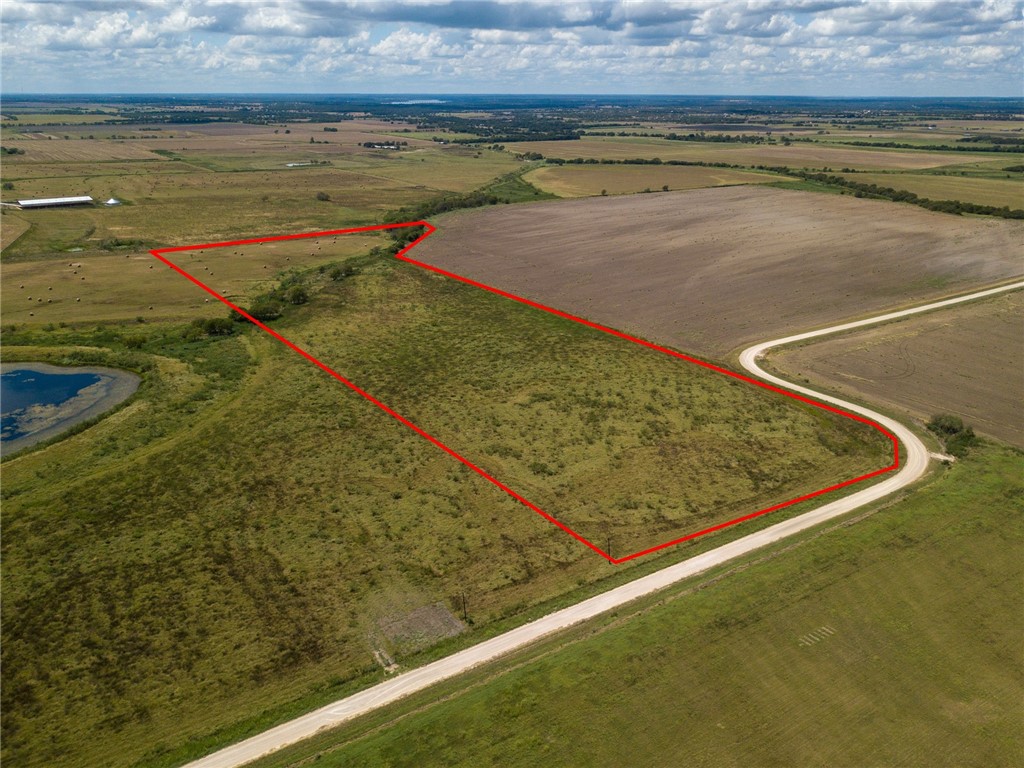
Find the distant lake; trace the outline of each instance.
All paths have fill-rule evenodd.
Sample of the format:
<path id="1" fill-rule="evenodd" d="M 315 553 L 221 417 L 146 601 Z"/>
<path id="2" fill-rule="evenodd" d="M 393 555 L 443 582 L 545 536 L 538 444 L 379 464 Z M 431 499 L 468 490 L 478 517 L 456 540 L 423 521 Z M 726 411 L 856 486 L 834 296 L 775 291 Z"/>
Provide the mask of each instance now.
<path id="1" fill-rule="evenodd" d="M 100 415 L 128 397 L 137 389 L 139 378 L 134 374 L 113 369 L 89 367 L 67 368 L 38 363 L 13 363 L 0 366 L 0 450 L 6 454 L 60 434 L 79 422 Z"/>

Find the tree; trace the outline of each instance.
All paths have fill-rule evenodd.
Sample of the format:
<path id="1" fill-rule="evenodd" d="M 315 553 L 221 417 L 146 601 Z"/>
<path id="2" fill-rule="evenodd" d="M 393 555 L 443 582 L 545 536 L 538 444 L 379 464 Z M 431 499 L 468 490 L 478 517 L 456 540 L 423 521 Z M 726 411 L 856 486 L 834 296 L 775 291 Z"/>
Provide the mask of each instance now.
<path id="1" fill-rule="evenodd" d="M 286 295 L 286 298 L 288 302 L 294 305 L 300 305 L 306 303 L 309 298 L 307 291 L 301 285 L 291 286 Z"/>
<path id="2" fill-rule="evenodd" d="M 249 314 L 258 321 L 265 322 L 279 318 L 281 315 L 281 307 L 276 301 L 270 300 L 262 300 L 256 302 L 249 310 Z"/>
<path id="3" fill-rule="evenodd" d="M 325 192 L 321 191 L 316 194 L 316 198 L 318 201 L 325 202 L 330 200 L 330 195 Z"/>

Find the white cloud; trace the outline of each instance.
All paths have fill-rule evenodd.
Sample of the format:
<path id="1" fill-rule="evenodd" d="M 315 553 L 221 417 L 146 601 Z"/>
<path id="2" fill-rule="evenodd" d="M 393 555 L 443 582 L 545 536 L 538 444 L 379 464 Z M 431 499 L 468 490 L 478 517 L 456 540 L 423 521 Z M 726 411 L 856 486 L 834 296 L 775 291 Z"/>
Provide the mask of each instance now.
<path id="1" fill-rule="evenodd" d="M 335 2 L 321 0 L 4 0 L 0 8 L 3 89 L 147 91 L 157 76 L 165 90 L 253 90 L 253 86 L 291 90 L 440 90 L 605 91 L 793 93 L 801 92 L 870 94 L 874 88 L 908 81 L 916 93 L 963 93 L 1019 96 L 1024 3 L 1019 0 L 724 0 L 671 0 L 510 1 L 497 0 L 381 0 L 374 2 Z M 120 58 L 132 62 L 131 68 L 103 66 Z"/>

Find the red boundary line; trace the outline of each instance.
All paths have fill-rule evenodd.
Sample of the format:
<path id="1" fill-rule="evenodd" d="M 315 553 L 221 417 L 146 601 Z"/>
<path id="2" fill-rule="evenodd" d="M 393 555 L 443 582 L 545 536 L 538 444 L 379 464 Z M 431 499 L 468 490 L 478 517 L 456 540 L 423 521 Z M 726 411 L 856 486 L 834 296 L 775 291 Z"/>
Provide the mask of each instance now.
<path id="1" fill-rule="evenodd" d="M 155 249 L 149 252 L 157 259 L 238 313 L 289 348 L 436 446 L 521 503 L 540 515 L 613 564 L 619 564 L 743 522 L 897 469 L 899 465 L 899 444 L 897 438 L 882 426 L 866 418 L 715 365 L 491 286 L 413 259 L 405 254 L 437 230 L 425 220 L 354 228 Z M 551 314 L 555 315 L 753 385 L 868 425 L 881 432 L 892 442 L 894 459 L 891 465 L 839 483 L 622 557 L 615 558 L 442 442 L 262 322 L 258 320 L 168 259 L 162 254 L 241 245 L 388 230 L 409 227 L 423 227 L 426 231 L 395 254 L 397 259 L 435 273 L 473 286 Z"/>

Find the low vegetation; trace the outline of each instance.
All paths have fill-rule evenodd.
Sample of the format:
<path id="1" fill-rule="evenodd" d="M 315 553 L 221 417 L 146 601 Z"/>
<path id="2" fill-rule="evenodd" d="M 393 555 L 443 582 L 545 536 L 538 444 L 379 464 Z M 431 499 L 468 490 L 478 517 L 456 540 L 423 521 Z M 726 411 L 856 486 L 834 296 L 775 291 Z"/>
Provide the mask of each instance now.
<path id="1" fill-rule="evenodd" d="M 48 449 L 7 462 L 4 474 L 4 748 L 6 759 L 26 765 L 93 765 L 156 761 L 182 743 L 316 692 L 329 679 L 337 686 L 373 676 L 372 639 L 394 606 L 442 605 L 455 614 L 466 599 L 474 633 L 608 573 L 608 563 L 256 329 L 224 335 L 136 324 L 95 331 L 18 331 L 5 334 L 5 349 L 33 349 L 34 355 L 61 362 L 79 361 L 86 345 L 90 361 L 131 354 L 151 367 L 136 399 L 114 418 Z M 439 279 L 381 253 L 341 266 L 348 276 L 334 281 L 331 268 L 301 274 L 284 291 L 301 284 L 312 300 L 284 308 L 277 329 L 535 500 L 618 552 L 714 521 L 752 502 L 809 489 L 885 463 L 885 440 L 848 423 L 461 284 Z M 728 457 L 748 456 L 739 475 Z"/>
<path id="2" fill-rule="evenodd" d="M 669 594 L 603 619 L 508 662 L 501 662 L 256 763 L 261 768 L 316 766 L 659 765 L 667 755 L 697 756 L 703 766 L 767 765 L 904 766 L 949 765 L 982 768 L 1015 763 L 1022 749 L 1020 639 L 1024 629 L 1018 586 L 1024 576 L 1024 530 L 1018 504 L 1024 493 L 1024 453 L 987 443 L 950 468 L 933 484 L 853 525 L 844 526 L 726 576 L 670 589 Z"/>

